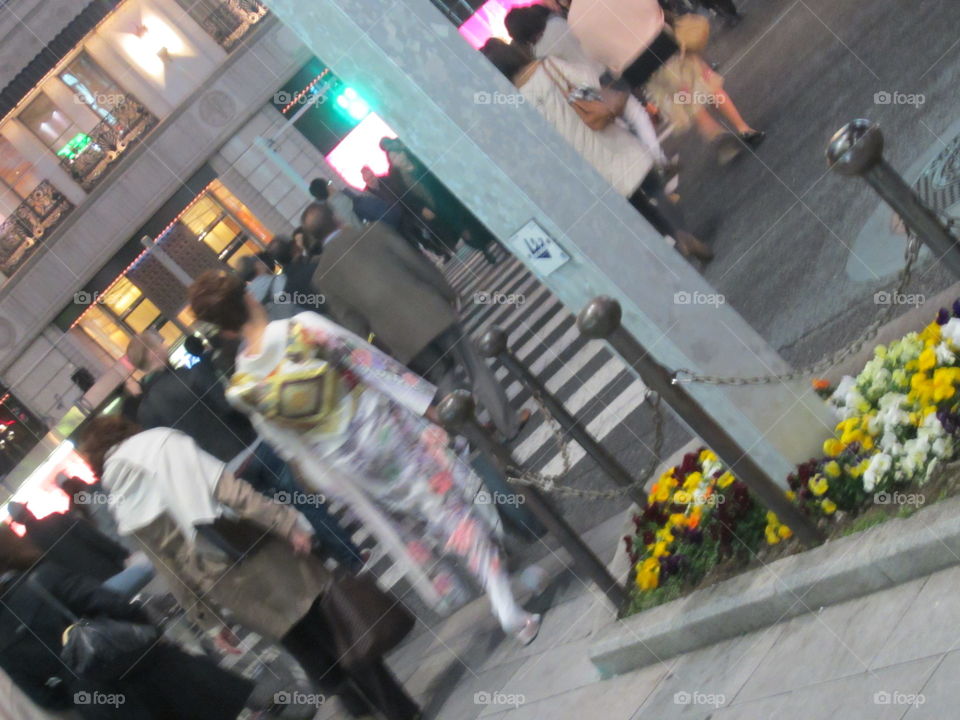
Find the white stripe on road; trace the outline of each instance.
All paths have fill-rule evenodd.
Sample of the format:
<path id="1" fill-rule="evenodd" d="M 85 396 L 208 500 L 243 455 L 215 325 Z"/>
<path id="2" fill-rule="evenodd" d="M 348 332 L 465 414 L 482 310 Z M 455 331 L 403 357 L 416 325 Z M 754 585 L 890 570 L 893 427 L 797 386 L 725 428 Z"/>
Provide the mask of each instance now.
<path id="1" fill-rule="evenodd" d="M 640 380 L 635 380 L 631 385 L 587 425 L 587 430 L 597 441 L 601 441 L 618 426 L 623 423 L 626 418 L 643 403 L 645 396 L 645 387 Z M 563 471 L 563 461 L 562 454 L 558 452 L 539 472 L 548 475 L 558 474 Z M 585 451 L 575 442 L 571 441 L 569 451 L 571 470 L 586 455 Z"/>
<path id="2" fill-rule="evenodd" d="M 596 399 L 602 390 L 619 375 L 623 366 L 612 357 L 562 404 L 570 414 L 576 416 L 577 412 Z M 553 437 L 553 430 L 551 424 L 544 422 L 538 427 L 513 450 L 514 457 L 521 462 L 528 460 L 546 443 Z"/>

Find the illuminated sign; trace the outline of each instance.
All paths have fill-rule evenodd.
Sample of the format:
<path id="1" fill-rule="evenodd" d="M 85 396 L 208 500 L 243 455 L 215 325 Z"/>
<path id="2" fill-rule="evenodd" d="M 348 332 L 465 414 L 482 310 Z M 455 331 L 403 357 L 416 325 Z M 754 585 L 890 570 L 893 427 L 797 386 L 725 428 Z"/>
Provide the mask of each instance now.
<path id="1" fill-rule="evenodd" d="M 57 152 L 57 156 L 73 160 L 77 158 L 81 153 L 85 151 L 92 142 L 92 138 L 88 135 L 84 133 L 79 133 L 71 139 L 67 143 L 62 149 Z"/>

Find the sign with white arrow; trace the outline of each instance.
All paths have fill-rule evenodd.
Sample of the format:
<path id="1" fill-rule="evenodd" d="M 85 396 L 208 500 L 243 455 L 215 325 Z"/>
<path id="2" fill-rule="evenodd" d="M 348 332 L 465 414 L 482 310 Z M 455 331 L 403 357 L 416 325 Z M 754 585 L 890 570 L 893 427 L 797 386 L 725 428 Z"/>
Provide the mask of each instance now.
<path id="1" fill-rule="evenodd" d="M 535 221 L 531 220 L 508 240 L 508 244 L 517 256 L 529 266 L 533 266 L 541 277 L 546 277 L 570 260 L 570 257 L 548 233 Z"/>

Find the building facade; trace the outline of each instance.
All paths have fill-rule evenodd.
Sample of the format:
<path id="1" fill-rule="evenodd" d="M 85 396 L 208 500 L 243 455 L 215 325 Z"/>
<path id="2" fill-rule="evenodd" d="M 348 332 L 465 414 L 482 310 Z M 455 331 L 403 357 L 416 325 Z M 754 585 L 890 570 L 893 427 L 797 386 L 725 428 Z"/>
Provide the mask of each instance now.
<path id="1" fill-rule="evenodd" d="M 276 233 L 291 233 L 309 199 L 308 182 L 317 176 L 336 177 L 324 157 L 324 144 L 297 129 L 292 120 L 299 108 L 325 71 L 308 81 L 318 62 L 258 0 L 9 0 L 0 7 L 0 245 L 0 424 L 3 410 L 24 424 L 17 452 L 8 453 L 7 464 L 21 458 L 42 432 L 52 431 L 45 444 L 52 447 L 114 394 L 133 371 L 123 357 L 130 337 L 148 328 L 157 329 L 173 347 L 195 326 L 186 304 L 185 286 L 149 248 L 156 246 L 168 255 L 188 236 L 206 257 L 236 266 L 241 257 L 259 252 Z"/>

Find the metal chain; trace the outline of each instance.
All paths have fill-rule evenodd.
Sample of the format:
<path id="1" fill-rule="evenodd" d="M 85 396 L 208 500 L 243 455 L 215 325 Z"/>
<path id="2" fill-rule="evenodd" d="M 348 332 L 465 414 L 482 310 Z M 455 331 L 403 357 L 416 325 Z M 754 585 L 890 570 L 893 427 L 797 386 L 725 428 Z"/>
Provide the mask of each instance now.
<path id="1" fill-rule="evenodd" d="M 890 320 L 898 305 L 892 301 L 853 343 L 809 366 L 778 375 L 743 377 L 733 377 L 698 375 L 687 369 L 678 369 L 673 373 L 672 384 L 693 383 L 740 386 L 747 385 L 759 385 L 788 382 L 819 373 L 840 363 L 861 350 L 864 344 L 873 338 L 884 324 Z M 905 251 L 905 264 L 898 283 L 891 300 L 903 295 L 911 277 L 913 266 L 918 256 L 921 244 L 918 238 L 908 230 L 908 240 Z"/>
<path id="2" fill-rule="evenodd" d="M 646 397 L 651 398 L 650 405 L 654 413 L 654 440 L 653 457 L 649 465 L 639 478 L 629 485 L 610 490 L 592 490 L 580 489 L 560 484 L 560 480 L 569 473 L 572 465 L 569 449 L 569 441 L 564 438 L 560 425 L 545 406 L 539 394 L 535 392 L 533 396 L 538 406 L 538 410 L 550 427 L 560 447 L 563 468 L 559 474 L 551 475 L 509 466 L 505 472 L 508 480 L 518 485 L 538 488 L 547 493 L 584 499 L 599 500 L 613 500 L 621 498 L 634 490 L 642 490 L 659 465 L 664 441 L 663 416 L 659 395 L 647 390 Z"/>

